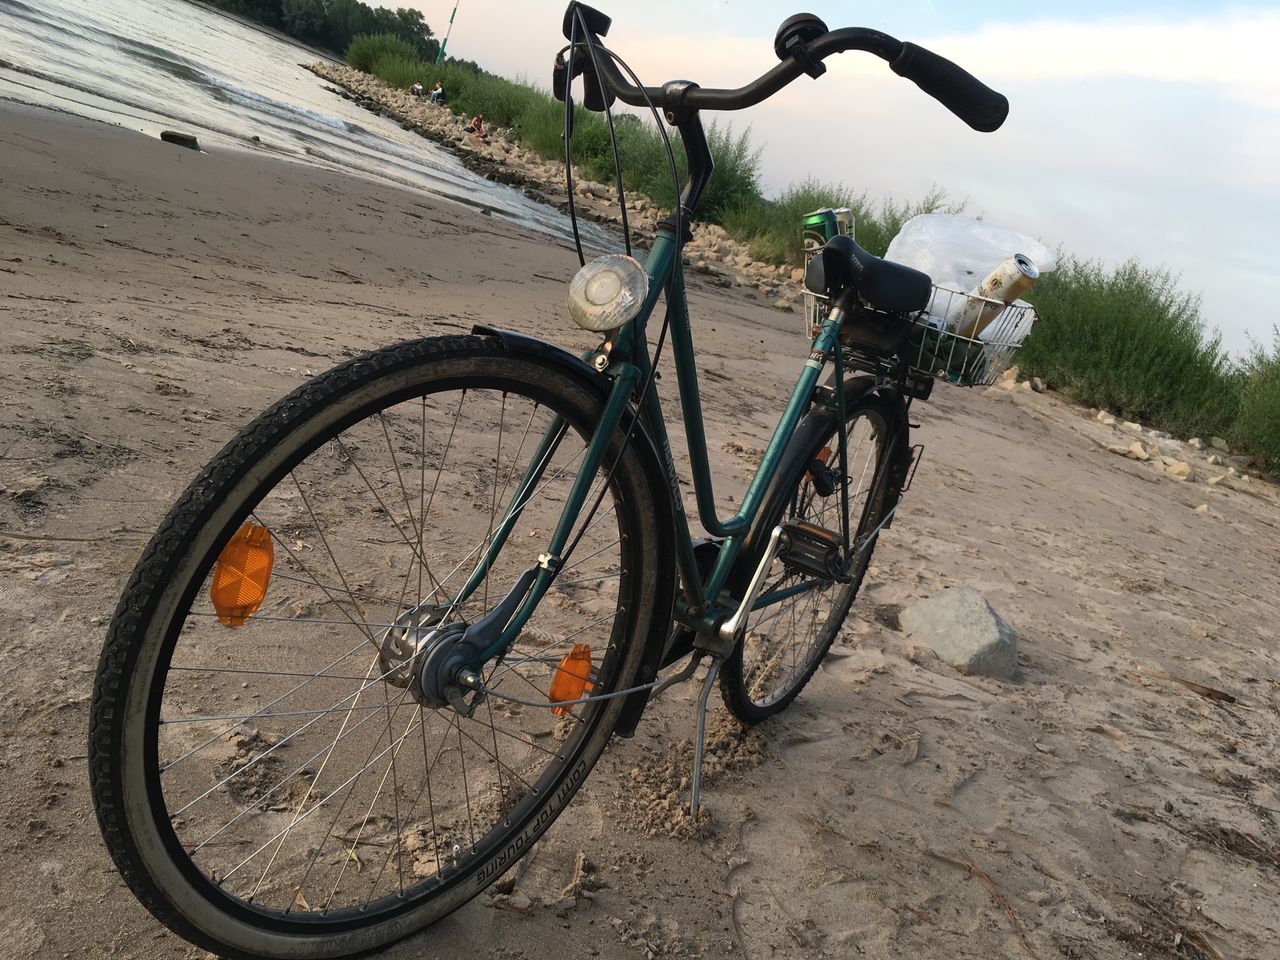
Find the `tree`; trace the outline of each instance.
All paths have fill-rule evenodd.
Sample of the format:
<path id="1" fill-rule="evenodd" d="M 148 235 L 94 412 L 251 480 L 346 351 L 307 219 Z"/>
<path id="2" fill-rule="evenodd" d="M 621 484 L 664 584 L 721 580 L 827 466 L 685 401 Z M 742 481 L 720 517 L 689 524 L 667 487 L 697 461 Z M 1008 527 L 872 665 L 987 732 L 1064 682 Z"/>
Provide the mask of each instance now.
<path id="1" fill-rule="evenodd" d="M 323 38 L 326 22 L 326 10 L 323 0 L 281 0 L 281 16 L 283 28 L 287 33 L 304 40 L 319 40 Z"/>

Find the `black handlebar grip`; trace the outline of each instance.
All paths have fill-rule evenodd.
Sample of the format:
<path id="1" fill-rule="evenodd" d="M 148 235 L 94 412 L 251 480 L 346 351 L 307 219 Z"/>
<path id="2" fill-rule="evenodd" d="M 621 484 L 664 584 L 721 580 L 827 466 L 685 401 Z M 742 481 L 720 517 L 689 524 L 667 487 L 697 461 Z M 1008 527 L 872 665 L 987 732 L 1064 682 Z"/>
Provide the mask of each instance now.
<path id="1" fill-rule="evenodd" d="M 890 63 L 891 69 L 899 75 L 912 81 L 925 92 L 936 99 L 976 131 L 993 132 L 1002 125 L 1008 114 L 1009 106 L 1007 98 L 988 87 L 958 65 L 924 48 L 904 41 L 900 54 Z"/>

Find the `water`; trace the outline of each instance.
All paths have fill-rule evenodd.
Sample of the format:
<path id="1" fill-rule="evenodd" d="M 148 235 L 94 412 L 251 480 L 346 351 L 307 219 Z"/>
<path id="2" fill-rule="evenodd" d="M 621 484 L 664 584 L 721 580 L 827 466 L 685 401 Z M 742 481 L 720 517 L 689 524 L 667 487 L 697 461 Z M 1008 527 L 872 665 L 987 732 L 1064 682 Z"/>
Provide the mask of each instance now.
<path id="1" fill-rule="evenodd" d="M 270 152 L 283 158 L 388 181 L 491 212 L 496 216 L 562 237 L 571 236 L 568 218 L 553 208 L 533 202 L 516 189 L 478 177 L 440 147 L 325 90 L 326 83 L 299 66 L 325 57 L 317 51 L 203 6 L 177 0 L 0 0 L 0 97 L 49 107 L 157 135 L 169 127 L 198 134 L 202 144 Z M 612 246 L 599 228 L 582 223 L 583 233 L 602 249 Z"/>

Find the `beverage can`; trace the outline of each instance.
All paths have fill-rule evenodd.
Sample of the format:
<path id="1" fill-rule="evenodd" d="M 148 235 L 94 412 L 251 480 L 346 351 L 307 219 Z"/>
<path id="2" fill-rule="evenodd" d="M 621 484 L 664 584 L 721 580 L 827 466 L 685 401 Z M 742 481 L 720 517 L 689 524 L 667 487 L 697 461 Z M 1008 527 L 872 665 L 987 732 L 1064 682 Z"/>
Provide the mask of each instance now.
<path id="1" fill-rule="evenodd" d="M 822 208 L 804 215 L 802 223 L 802 236 L 804 250 L 808 253 L 818 249 L 838 234 L 836 212 L 830 208 Z"/>
<path id="2" fill-rule="evenodd" d="M 852 237 L 854 234 L 854 217 L 851 208 L 836 208 L 833 212 L 836 219 L 838 234 Z"/>

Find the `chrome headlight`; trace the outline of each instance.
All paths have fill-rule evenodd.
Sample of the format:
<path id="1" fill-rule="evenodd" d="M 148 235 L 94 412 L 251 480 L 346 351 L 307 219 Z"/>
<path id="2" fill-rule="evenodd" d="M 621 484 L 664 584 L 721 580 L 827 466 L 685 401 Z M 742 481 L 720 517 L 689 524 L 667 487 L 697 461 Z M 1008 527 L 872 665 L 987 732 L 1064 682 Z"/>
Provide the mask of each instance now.
<path id="1" fill-rule="evenodd" d="M 569 307 L 572 318 L 581 327 L 587 330 L 602 333 L 625 325 L 637 315 L 648 294 L 648 278 L 643 266 L 634 258 L 618 254 L 600 256 L 586 264 L 574 276 L 569 289 Z"/>

